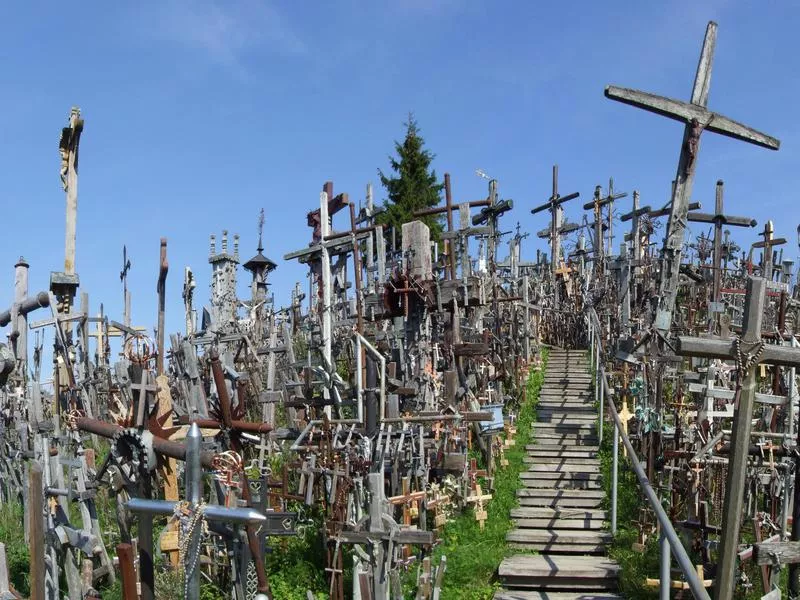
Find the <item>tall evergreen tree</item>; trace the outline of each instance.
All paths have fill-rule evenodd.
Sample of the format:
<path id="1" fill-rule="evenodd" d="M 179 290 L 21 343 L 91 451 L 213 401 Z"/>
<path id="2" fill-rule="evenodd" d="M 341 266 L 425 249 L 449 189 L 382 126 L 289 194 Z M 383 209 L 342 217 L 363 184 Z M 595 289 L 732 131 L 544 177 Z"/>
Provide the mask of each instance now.
<path id="1" fill-rule="evenodd" d="M 438 182 L 435 171 L 430 168 L 435 155 L 425 148 L 418 124 L 410 113 L 405 124 L 406 134 L 403 142 L 394 142 L 397 158 L 389 157 L 390 165 L 394 175 L 388 176 L 379 168 L 378 172 L 382 185 L 386 188 L 388 196 L 384 203 L 385 211 L 378 216 L 378 222 L 387 226 L 390 230 L 394 228 L 399 241 L 403 223 L 415 220 L 413 212 L 438 205 L 441 200 L 441 194 L 444 184 Z M 442 230 L 440 220 L 432 216 L 421 218 L 431 230 L 431 236 L 433 240 L 439 241 Z M 387 231 L 387 241 L 391 239 L 392 231 Z"/>

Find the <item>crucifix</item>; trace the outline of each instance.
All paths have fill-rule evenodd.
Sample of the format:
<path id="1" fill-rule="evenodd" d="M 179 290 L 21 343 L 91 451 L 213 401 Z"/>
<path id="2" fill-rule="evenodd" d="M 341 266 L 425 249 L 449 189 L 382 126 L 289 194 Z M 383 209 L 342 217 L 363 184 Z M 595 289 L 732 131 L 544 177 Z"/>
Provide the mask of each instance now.
<path id="1" fill-rule="evenodd" d="M 800 366 L 800 350 L 786 346 L 765 345 L 760 336 L 766 295 L 767 282 L 764 278 L 748 278 L 742 333 L 742 337 L 733 339 L 678 337 L 676 353 L 682 356 L 731 359 L 736 361 L 739 378 L 734 404 L 734 417 L 723 513 L 723 521 L 726 525 L 722 533 L 715 586 L 715 600 L 731 599 L 736 581 L 735 570 L 741 521 L 744 510 L 744 496 L 747 485 L 747 464 L 754 403 L 757 387 L 756 364 L 761 363 L 793 367 Z"/>
<path id="2" fill-rule="evenodd" d="M 692 212 L 688 213 L 688 220 L 693 222 L 714 223 L 713 254 L 713 283 L 712 302 L 716 303 L 720 302 L 720 295 L 722 268 L 722 257 L 723 225 L 729 225 L 741 227 L 755 227 L 758 222 L 747 217 L 725 215 L 723 211 L 723 180 L 718 180 L 716 184 L 715 213 L 711 214 Z"/>
<path id="3" fill-rule="evenodd" d="M 123 285 L 123 324 L 130 327 L 131 311 L 131 298 L 127 286 L 127 281 L 128 273 L 132 265 L 131 261 L 127 254 L 127 249 L 126 245 L 123 245 L 123 266 L 120 275 L 120 280 Z"/>
<path id="4" fill-rule="evenodd" d="M 691 196 L 701 133 L 706 130 L 774 150 L 779 148 L 780 142 L 776 139 L 707 109 L 713 57 L 717 31 L 717 23 L 709 22 L 706 32 L 690 100 L 688 103 L 632 89 L 608 86 L 604 96 L 684 123 L 684 134 L 677 169 L 675 185 L 673 189 L 668 226 L 664 246 L 659 305 L 655 318 L 655 328 L 663 333 L 669 331 L 678 290 L 682 249 L 687 222 L 688 203 Z"/>
<path id="5" fill-rule="evenodd" d="M 763 248 L 762 265 L 762 276 L 769 281 L 773 281 L 773 251 L 771 247 L 786 244 L 785 238 L 773 238 L 774 231 L 771 219 L 765 225 L 764 231 L 760 235 L 764 238 L 763 241 L 757 242 L 752 245 L 753 248 Z"/>

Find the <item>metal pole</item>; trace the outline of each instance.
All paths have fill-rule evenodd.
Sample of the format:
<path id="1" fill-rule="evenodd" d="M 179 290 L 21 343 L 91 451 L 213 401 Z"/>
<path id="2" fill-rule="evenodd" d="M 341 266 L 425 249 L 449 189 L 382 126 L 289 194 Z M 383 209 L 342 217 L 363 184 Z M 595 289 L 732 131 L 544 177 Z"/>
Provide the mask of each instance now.
<path id="1" fill-rule="evenodd" d="M 196 423 L 192 423 L 186 438 L 187 446 L 185 472 L 187 499 L 193 511 L 198 509 L 201 501 L 202 471 L 200 460 L 200 451 L 202 438 L 200 430 Z M 185 578 L 184 586 L 187 600 L 199 600 L 200 592 L 200 578 L 199 559 L 192 564 L 194 557 L 186 556 L 187 564 L 183 565 Z M 199 553 L 200 532 L 202 528 L 198 526 L 191 531 L 188 547 Z"/>
<path id="2" fill-rule="evenodd" d="M 671 578 L 671 559 L 670 544 L 663 527 L 662 528 L 659 542 L 660 552 L 660 600 L 670 600 Z"/>
<path id="3" fill-rule="evenodd" d="M 599 388 L 599 414 L 598 437 L 599 442 L 601 445 L 603 438 L 604 410 L 604 396 L 605 386 L 601 384 Z M 605 376 L 604 371 L 598 370 L 599 376 L 601 379 L 601 383 L 605 380 Z"/>
<path id="4" fill-rule="evenodd" d="M 619 453 L 618 449 L 619 439 L 619 430 L 615 421 L 614 426 L 612 469 L 611 513 L 611 531 L 612 535 L 615 535 L 617 530 L 617 512 L 618 490 L 618 457 Z"/>

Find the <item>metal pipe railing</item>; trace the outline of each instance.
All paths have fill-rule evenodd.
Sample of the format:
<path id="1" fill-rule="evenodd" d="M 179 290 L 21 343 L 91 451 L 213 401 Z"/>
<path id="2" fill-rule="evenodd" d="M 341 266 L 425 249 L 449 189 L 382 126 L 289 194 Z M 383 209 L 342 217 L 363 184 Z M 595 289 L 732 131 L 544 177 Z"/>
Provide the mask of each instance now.
<path id="1" fill-rule="evenodd" d="M 711 600 L 692 562 L 648 478 L 642 466 L 619 417 L 613 397 L 614 391 L 611 387 L 601 359 L 602 343 L 599 333 L 601 329 L 599 319 L 593 307 L 589 312 L 592 344 L 597 349 L 597 355 L 600 405 L 599 415 L 601 425 L 606 414 L 612 417 L 614 428 L 614 436 L 612 468 L 612 496 L 611 501 L 612 523 L 612 534 L 616 533 L 618 475 L 618 463 L 619 459 L 618 444 L 620 438 L 627 450 L 629 461 L 640 486 L 658 521 L 661 528 L 660 553 L 661 598 L 668 599 L 671 585 L 670 576 L 670 554 L 674 557 L 694 597 L 701 600 Z M 604 404 L 604 396 L 608 400 Z"/>

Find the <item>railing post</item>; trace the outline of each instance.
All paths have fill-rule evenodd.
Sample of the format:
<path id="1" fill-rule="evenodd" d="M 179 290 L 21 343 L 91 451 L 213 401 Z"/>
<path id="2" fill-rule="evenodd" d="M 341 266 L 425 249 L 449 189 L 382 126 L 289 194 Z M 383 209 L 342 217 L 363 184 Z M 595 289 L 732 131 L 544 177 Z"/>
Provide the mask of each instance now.
<path id="1" fill-rule="evenodd" d="M 612 535 L 616 535 L 617 527 L 617 515 L 618 493 L 618 460 L 619 450 L 618 446 L 619 442 L 619 432 L 616 420 L 614 423 L 613 455 L 612 464 L 612 480 L 611 503 L 611 531 Z"/>
<path id="2" fill-rule="evenodd" d="M 660 551 L 660 600 L 670 600 L 671 578 L 671 553 L 670 544 L 662 525 L 659 543 Z"/>
<path id="3" fill-rule="evenodd" d="M 604 383 L 605 373 L 598 369 L 598 375 L 600 380 L 599 385 L 599 414 L 598 437 L 598 443 L 602 444 L 603 437 L 604 415 Z"/>

